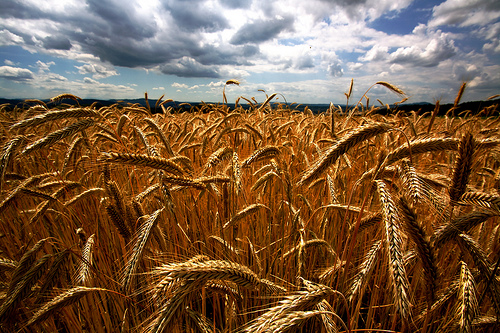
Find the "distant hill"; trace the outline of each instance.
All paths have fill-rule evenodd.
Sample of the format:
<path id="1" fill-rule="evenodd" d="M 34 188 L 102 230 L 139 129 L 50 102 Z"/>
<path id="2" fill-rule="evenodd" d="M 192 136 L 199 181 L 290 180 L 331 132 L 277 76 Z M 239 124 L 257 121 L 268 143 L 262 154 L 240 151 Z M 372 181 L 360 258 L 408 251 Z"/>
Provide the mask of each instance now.
<path id="1" fill-rule="evenodd" d="M 498 108 L 492 105 L 499 105 L 500 99 L 486 101 L 474 101 L 461 103 L 454 113 L 456 116 L 469 109 L 474 115 L 484 108 L 491 106 L 492 110 L 490 114 L 499 112 Z M 125 99 L 120 100 L 116 99 L 108 100 L 84 99 L 78 101 L 81 106 L 89 106 L 96 102 L 96 107 L 100 107 L 109 106 L 117 103 L 124 106 L 136 104 L 146 107 L 146 100 L 143 98 Z M 414 111 L 423 114 L 427 112 L 431 112 L 435 109 L 435 104 L 425 102 L 404 104 L 396 106 L 390 104 L 391 112 L 398 111 L 409 112 Z M 7 108 L 12 109 L 16 106 L 23 109 L 37 104 L 33 101 L 25 102 L 27 101 L 22 99 L 8 99 L 0 98 L 0 105 L 8 104 Z M 306 107 L 314 113 L 320 113 L 329 110 L 329 104 L 294 104 L 290 108 L 302 111 Z M 191 107 L 197 107 L 203 103 L 197 102 L 187 102 L 176 101 L 163 104 L 166 107 L 171 107 L 178 111 L 189 111 Z M 439 115 L 444 115 L 453 107 L 452 103 L 440 105 Z M 160 108 L 155 109 L 156 100 L 149 100 L 150 106 L 153 112 L 162 112 Z M 65 99 L 61 102 L 67 105 L 77 105 L 77 103 L 70 99 Z M 60 102 L 54 103 L 47 100 L 41 100 L 45 103 L 52 107 L 62 104 Z M 378 109 L 378 113 L 383 114 L 387 114 L 387 108 Z M 226 104 L 232 109 L 236 106 L 233 102 Z M 249 108 L 249 104 L 239 104 L 245 109 Z M 346 105 L 338 105 L 345 111 Z"/>

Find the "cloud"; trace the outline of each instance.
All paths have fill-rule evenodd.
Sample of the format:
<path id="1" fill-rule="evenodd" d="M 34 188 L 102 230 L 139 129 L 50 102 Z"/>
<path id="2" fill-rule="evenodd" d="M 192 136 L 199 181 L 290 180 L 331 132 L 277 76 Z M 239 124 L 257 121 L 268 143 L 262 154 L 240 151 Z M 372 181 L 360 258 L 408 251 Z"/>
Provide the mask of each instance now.
<path id="1" fill-rule="evenodd" d="M 327 71 L 330 76 L 335 77 L 340 77 L 342 76 L 344 72 L 341 65 L 339 61 L 337 61 L 328 65 Z"/>
<path id="2" fill-rule="evenodd" d="M 369 62 L 374 61 L 378 61 L 387 59 L 388 55 L 388 47 L 386 46 L 378 45 L 374 45 L 369 51 L 365 53 L 365 55 L 359 58 L 360 61 Z"/>
<path id="3" fill-rule="evenodd" d="M 14 45 L 19 44 L 23 42 L 23 38 L 13 33 L 6 29 L 4 29 L 0 31 L 0 46 L 10 45 Z"/>
<path id="4" fill-rule="evenodd" d="M 49 36 L 43 39 L 43 47 L 47 49 L 70 50 L 72 46 L 72 45 L 68 38 L 60 36 L 60 37 L 53 36 Z"/>
<path id="5" fill-rule="evenodd" d="M 190 1 L 189 6 L 186 2 L 180 1 L 166 1 L 164 7 L 170 14 L 177 26 L 184 30 L 191 32 L 202 30 L 204 31 L 211 32 L 221 31 L 229 26 L 228 22 L 224 16 L 218 11 L 211 8 L 203 1 L 195 1 Z"/>
<path id="6" fill-rule="evenodd" d="M 181 83 L 174 82 L 171 86 L 175 88 L 188 88 L 188 85 L 184 84 L 179 84 Z"/>
<path id="7" fill-rule="evenodd" d="M 88 74 L 92 74 L 93 78 L 95 79 L 99 79 L 106 78 L 111 76 L 118 75 L 118 73 L 112 68 L 107 68 L 110 66 L 105 66 L 98 64 L 85 64 L 81 66 L 75 66 L 78 70 L 79 74 L 83 74 L 84 75 Z"/>
<path id="8" fill-rule="evenodd" d="M 39 73 L 42 73 L 47 72 L 50 70 L 50 66 L 55 65 L 55 63 L 56 62 L 52 61 L 45 63 L 39 60 L 38 60 L 35 65 L 38 69 Z"/>
<path id="9" fill-rule="evenodd" d="M 217 78 L 221 76 L 216 69 L 212 67 L 203 65 L 199 63 L 195 59 L 188 57 L 182 57 L 179 61 L 173 62 L 160 66 L 160 69 L 162 73 L 170 75 L 175 75 L 181 77 L 190 77 L 213 78 Z"/>
<path id="10" fill-rule="evenodd" d="M 30 70 L 23 68 L 8 66 L 0 66 L 0 78 L 2 78 L 13 81 L 29 81 L 34 79 L 34 75 Z"/>
<path id="11" fill-rule="evenodd" d="M 457 49 L 454 44 L 453 40 L 449 39 L 445 33 L 440 33 L 438 32 L 434 38 L 430 39 L 426 45 L 422 46 L 414 45 L 407 47 L 401 47 L 389 55 L 389 59 L 390 63 L 399 64 L 406 64 L 417 67 L 432 67 L 436 66 L 443 61 L 452 57 L 457 53 Z"/>
<path id="12" fill-rule="evenodd" d="M 224 1 L 220 1 L 222 5 L 223 6 L 227 8 L 234 9 L 248 9 L 250 6 L 252 2 L 253 1 L 243 0 L 226 0 Z"/>
<path id="13" fill-rule="evenodd" d="M 264 42 L 272 39 L 278 36 L 282 32 L 292 30 L 294 18 L 288 16 L 286 17 L 276 17 L 272 19 L 258 20 L 243 25 L 233 36 L 230 41 L 231 44 L 239 45 L 243 44 Z"/>
<path id="14" fill-rule="evenodd" d="M 433 27 L 443 25 L 455 25 L 463 27 L 467 26 L 476 25 L 483 26 L 499 18 L 500 18 L 500 2 L 496 0 L 447 0 L 433 8 L 433 14 L 432 18 L 429 22 L 429 26 Z"/>

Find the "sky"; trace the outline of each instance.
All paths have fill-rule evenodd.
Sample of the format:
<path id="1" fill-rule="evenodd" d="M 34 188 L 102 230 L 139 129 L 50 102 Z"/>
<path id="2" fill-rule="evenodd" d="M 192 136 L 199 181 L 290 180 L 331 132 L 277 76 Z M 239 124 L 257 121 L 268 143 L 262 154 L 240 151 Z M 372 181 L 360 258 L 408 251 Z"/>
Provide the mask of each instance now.
<path id="1" fill-rule="evenodd" d="M 70 93 L 83 98 L 110 99 L 141 98 L 146 91 L 152 101 L 163 95 L 176 101 L 221 103 L 226 80 L 237 80 L 241 85 L 226 85 L 225 92 L 230 104 L 241 96 L 261 102 L 269 95 L 277 92 L 278 100 L 305 104 L 326 103 L 345 104 L 351 78 L 354 82 L 350 103 L 356 103 L 375 82 L 385 81 L 397 86 L 408 95 L 407 103 L 428 102 L 452 103 L 462 82 L 468 82 L 462 101 L 483 100 L 500 92 L 500 1 L 496 0 L 277 0 L 15 0 L 0 0 L 0 98 L 49 98 L 62 93 Z M 371 104 L 378 99 L 384 103 L 394 103 L 402 98 L 378 84 L 367 93 Z"/>

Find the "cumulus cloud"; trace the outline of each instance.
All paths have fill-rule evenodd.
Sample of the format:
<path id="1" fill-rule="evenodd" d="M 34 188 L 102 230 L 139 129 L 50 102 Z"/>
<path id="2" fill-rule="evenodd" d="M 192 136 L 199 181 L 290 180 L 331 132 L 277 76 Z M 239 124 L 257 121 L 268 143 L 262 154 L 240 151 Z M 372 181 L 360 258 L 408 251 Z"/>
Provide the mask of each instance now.
<path id="1" fill-rule="evenodd" d="M 456 49 L 453 42 L 444 38 L 433 39 L 423 48 L 416 46 L 398 48 L 395 52 L 391 53 L 389 58 L 391 63 L 403 64 L 407 64 L 412 66 L 431 67 L 437 66 L 441 62 L 452 57 L 456 54 Z"/>
<path id="2" fill-rule="evenodd" d="M 30 70 L 23 68 L 8 66 L 0 66 L 0 78 L 2 78 L 13 81 L 28 81 L 33 80 L 34 76 L 34 75 Z"/>
<path id="3" fill-rule="evenodd" d="M 79 74 L 83 74 L 84 75 L 88 74 L 92 74 L 93 78 L 95 79 L 99 79 L 106 78 L 111 76 L 118 75 L 118 74 L 115 69 L 111 68 L 108 68 L 108 66 L 104 66 L 99 64 L 85 64 L 81 66 L 75 66 L 78 70 Z"/>
<path id="4" fill-rule="evenodd" d="M 366 62 L 383 60 L 387 58 L 388 56 L 388 48 L 387 46 L 375 45 L 363 56 L 359 58 L 360 61 L 364 61 Z"/>
<path id="5" fill-rule="evenodd" d="M 188 88 L 188 85 L 175 82 L 171 85 L 171 86 L 175 88 Z"/>

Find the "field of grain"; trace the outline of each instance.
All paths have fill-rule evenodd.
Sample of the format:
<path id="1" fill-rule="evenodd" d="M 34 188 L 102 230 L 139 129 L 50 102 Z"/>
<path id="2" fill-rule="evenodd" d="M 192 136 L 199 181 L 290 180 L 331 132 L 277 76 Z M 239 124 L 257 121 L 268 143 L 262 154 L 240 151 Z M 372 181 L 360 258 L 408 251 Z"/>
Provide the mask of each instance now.
<path id="1" fill-rule="evenodd" d="M 303 107 L 271 103 L 272 95 L 263 104 L 247 98 L 252 108 L 229 110 L 225 104 L 206 104 L 189 112 L 178 113 L 158 103 L 154 106 L 124 105 L 79 107 L 60 104 L 73 95 L 60 95 L 50 104 L 27 100 L 26 107 L 0 111 L 0 329 L 6 332 L 447 332 L 494 332 L 499 329 L 500 299 L 500 229 L 500 137 L 497 106 L 475 113 L 437 115 L 439 104 L 433 114 L 401 113 L 395 109 L 384 117 L 358 104 L 357 112 L 342 115 L 335 106 L 316 116 Z M 398 94 L 396 87 L 385 85 Z"/>

